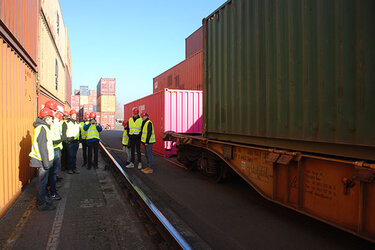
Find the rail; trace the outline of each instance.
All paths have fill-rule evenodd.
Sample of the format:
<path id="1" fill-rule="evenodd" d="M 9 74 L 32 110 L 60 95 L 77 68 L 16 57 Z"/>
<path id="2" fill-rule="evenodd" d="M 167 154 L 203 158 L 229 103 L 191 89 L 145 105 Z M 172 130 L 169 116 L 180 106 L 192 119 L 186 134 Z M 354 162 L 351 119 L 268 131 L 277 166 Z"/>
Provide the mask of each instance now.
<path id="1" fill-rule="evenodd" d="M 122 175 L 132 189 L 145 204 L 149 210 L 160 223 L 163 227 L 169 234 L 171 238 L 177 245 L 183 249 L 192 249 L 190 245 L 186 241 L 173 226 L 160 211 L 153 203 L 145 194 L 132 180 L 128 174 L 123 170 L 121 166 L 109 152 L 100 141 L 100 148 L 108 157 L 116 167 L 117 169 Z"/>

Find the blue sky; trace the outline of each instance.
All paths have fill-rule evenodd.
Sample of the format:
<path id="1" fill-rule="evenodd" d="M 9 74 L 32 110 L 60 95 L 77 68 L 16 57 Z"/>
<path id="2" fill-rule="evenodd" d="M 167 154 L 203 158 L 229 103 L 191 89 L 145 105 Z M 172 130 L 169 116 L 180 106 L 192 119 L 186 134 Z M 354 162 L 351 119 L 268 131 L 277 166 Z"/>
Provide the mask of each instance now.
<path id="1" fill-rule="evenodd" d="M 78 89 L 80 85 L 89 85 L 89 89 L 95 89 L 100 77 L 113 77 L 117 79 L 116 93 L 118 101 L 122 104 L 141 98 L 152 93 L 152 79 L 156 76 L 185 59 L 185 38 L 201 26 L 203 18 L 211 13 L 226 1 L 222 0 L 149 0 L 140 1 L 116 0 L 60 0 L 65 25 L 68 29 L 72 59 L 73 90 Z"/>

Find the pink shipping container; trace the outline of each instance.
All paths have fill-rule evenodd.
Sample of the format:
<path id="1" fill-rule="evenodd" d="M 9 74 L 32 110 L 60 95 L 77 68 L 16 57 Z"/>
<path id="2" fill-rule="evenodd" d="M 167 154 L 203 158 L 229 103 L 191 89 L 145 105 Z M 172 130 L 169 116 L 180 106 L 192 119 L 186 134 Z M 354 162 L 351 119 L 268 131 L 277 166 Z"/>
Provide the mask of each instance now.
<path id="1" fill-rule="evenodd" d="M 165 88 L 176 89 L 199 90 L 203 90 L 203 84 L 202 86 L 203 78 L 202 68 L 203 60 L 203 53 L 204 52 L 200 51 L 177 65 L 161 74 L 153 79 L 153 93 L 163 90 Z"/>
<path id="2" fill-rule="evenodd" d="M 80 104 L 80 96 L 78 95 L 72 95 L 71 98 L 71 104 L 72 108 L 74 106 L 79 106 Z"/>
<path id="3" fill-rule="evenodd" d="M 101 126 L 102 124 L 103 129 L 114 129 L 115 127 L 115 113 L 111 112 L 101 112 L 100 121 Z"/>
<path id="4" fill-rule="evenodd" d="M 91 96 L 90 94 L 88 102 L 89 105 L 97 105 L 97 96 L 95 95 L 96 96 Z"/>
<path id="5" fill-rule="evenodd" d="M 90 96 L 95 96 L 96 99 L 97 96 L 97 90 L 90 90 Z"/>
<path id="6" fill-rule="evenodd" d="M 72 109 L 76 110 L 78 112 L 80 110 L 80 106 L 78 105 L 72 105 L 71 108 Z"/>
<path id="7" fill-rule="evenodd" d="M 188 58 L 195 54 L 203 49 L 203 30 L 201 26 L 200 28 L 193 33 L 188 37 L 185 40 L 185 54 L 186 58 Z"/>
<path id="8" fill-rule="evenodd" d="M 115 91 L 116 79 L 114 78 L 100 78 L 100 79 L 97 86 L 97 95 L 98 97 L 102 95 L 115 95 Z"/>
<path id="9" fill-rule="evenodd" d="M 133 107 L 139 107 L 140 112 L 145 111 L 149 114 L 149 118 L 153 122 L 155 131 L 156 141 L 153 147 L 153 152 L 162 156 L 169 156 L 174 154 L 178 151 L 173 143 L 163 141 L 163 132 L 168 131 L 172 131 L 184 133 L 202 133 L 202 91 L 186 90 L 177 90 L 165 89 L 158 92 L 140 99 L 124 105 L 124 116 L 127 121 L 130 118 Z"/>

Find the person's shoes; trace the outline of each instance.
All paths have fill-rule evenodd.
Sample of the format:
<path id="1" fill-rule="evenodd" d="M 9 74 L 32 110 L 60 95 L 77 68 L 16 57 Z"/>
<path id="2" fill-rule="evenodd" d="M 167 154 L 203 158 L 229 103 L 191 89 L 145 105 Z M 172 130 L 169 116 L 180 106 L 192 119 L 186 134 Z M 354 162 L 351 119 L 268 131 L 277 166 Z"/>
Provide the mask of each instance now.
<path id="1" fill-rule="evenodd" d="M 150 174 L 153 173 L 153 169 L 147 168 L 143 171 L 142 172 L 146 174 Z"/>
<path id="2" fill-rule="evenodd" d="M 138 169 L 142 169 L 142 163 L 138 163 Z"/>
<path id="3" fill-rule="evenodd" d="M 55 208 L 57 207 L 51 204 L 50 205 L 46 203 L 44 204 L 39 206 L 36 208 L 40 211 L 49 211 L 57 209 Z"/>
<path id="4" fill-rule="evenodd" d="M 130 162 L 127 166 L 126 164 L 126 168 L 134 168 L 134 163 Z"/>
<path id="5" fill-rule="evenodd" d="M 76 169 L 72 171 L 76 174 L 79 174 L 81 172 L 77 169 Z"/>
<path id="6" fill-rule="evenodd" d="M 144 172 L 149 169 L 148 166 L 147 168 L 140 170 L 143 172 Z"/>
<path id="7" fill-rule="evenodd" d="M 56 200 L 61 200 L 61 196 L 57 193 L 56 193 L 52 195 L 51 194 L 51 199 Z"/>
<path id="8" fill-rule="evenodd" d="M 83 162 L 82 167 L 84 167 L 88 164 L 86 163 L 84 163 Z"/>
<path id="9" fill-rule="evenodd" d="M 63 180 L 63 177 L 57 176 L 56 177 L 56 182 L 61 182 L 59 181 Z"/>
<path id="10" fill-rule="evenodd" d="M 69 169 L 68 174 L 73 174 L 73 172 L 74 171 L 70 170 Z"/>

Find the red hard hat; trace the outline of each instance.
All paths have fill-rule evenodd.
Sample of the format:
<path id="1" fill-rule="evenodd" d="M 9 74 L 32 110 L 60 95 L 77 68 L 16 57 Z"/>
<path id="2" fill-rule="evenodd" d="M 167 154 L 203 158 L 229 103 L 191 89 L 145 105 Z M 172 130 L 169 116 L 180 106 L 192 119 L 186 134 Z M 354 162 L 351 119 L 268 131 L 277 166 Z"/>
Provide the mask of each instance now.
<path id="1" fill-rule="evenodd" d="M 53 113 L 51 109 L 47 108 L 42 108 L 44 109 L 41 109 L 39 113 L 39 117 L 46 117 L 48 116 L 53 117 Z"/>
<path id="2" fill-rule="evenodd" d="M 140 115 L 141 117 L 148 116 L 148 114 L 144 111 L 140 113 L 142 114 Z"/>
<path id="3" fill-rule="evenodd" d="M 55 115 L 55 117 L 59 119 L 60 122 L 62 119 L 62 114 L 60 112 L 56 112 Z"/>
<path id="4" fill-rule="evenodd" d="M 124 120 L 122 123 L 122 127 L 123 125 L 125 127 L 128 123 L 129 122 Z"/>
<path id="5" fill-rule="evenodd" d="M 70 115 L 76 114 L 77 113 L 75 109 L 71 109 L 73 110 L 70 110 Z"/>
<path id="6" fill-rule="evenodd" d="M 91 116 L 87 113 L 84 114 L 84 119 L 89 119 L 90 117 Z"/>
<path id="7" fill-rule="evenodd" d="M 134 107 L 132 111 L 134 115 L 135 114 L 139 114 L 139 109 L 136 107 Z"/>
<path id="8" fill-rule="evenodd" d="M 91 112 L 89 116 L 91 118 L 96 118 L 96 113 L 95 112 Z"/>
<path id="9" fill-rule="evenodd" d="M 64 111 L 63 114 L 63 116 L 68 117 L 69 116 L 69 112 L 68 111 Z"/>
<path id="10" fill-rule="evenodd" d="M 57 109 L 57 105 L 56 102 L 52 101 L 47 101 L 44 106 L 46 107 L 44 108 L 48 108 L 54 111 L 58 110 Z"/>

